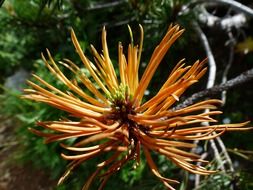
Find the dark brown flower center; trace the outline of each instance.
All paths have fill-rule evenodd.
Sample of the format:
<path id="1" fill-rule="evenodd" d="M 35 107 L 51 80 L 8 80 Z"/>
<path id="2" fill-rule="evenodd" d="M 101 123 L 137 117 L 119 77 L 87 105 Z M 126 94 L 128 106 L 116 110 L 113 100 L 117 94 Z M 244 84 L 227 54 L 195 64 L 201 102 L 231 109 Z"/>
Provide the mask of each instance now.
<path id="1" fill-rule="evenodd" d="M 134 121 L 129 120 L 128 117 L 129 114 L 134 115 L 136 115 L 136 113 L 134 109 L 131 101 L 127 100 L 115 100 L 115 101 L 112 107 L 113 108 L 113 112 L 112 115 L 113 115 L 115 120 L 118 120 L 122 122 L 123 123 L 130 124 Z"/>

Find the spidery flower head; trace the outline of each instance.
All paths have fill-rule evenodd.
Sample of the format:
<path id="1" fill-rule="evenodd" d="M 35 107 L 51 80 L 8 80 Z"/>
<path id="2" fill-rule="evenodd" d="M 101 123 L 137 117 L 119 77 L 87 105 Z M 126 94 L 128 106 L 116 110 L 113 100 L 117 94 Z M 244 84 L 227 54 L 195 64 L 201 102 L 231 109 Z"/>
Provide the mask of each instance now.
<path id="1" fill-rule="evenodd" d="M 101 54 L 91 45 L 94 62 L 90 61 L 84 54 L 73 30 L 71 32 L 71 37 L 75 48 L 84 66 L 89 72 L 90 78 L 75 64 L 69 59 L 56 63 L 47 49 L 48 60 L 41 54 L 44 61 L 50 72 L 68 88 L 67 92 L 62 91 L 45 81 L 37 75 L 33 75 L 38 83 L 27 81 L 32 89 L 25 89 L 24 98 L 46 103 L 56 108 L 68 112 L 72 119 L 60 119 L 56 121 L 41 121 L 36 124 L 41 127 L 48 129 L 52 133 L 47 133 L 35 128 L 30 129 L 34 133 L 45 138 L 46 143 L 74 138 L 76 142 L 71 145 L 61 144 L 63 148 L 69 150 L 69 155 L 61 154 L 64 159 L 71 161 L 66 171 L 58 182 L 62 183 L 68 174 L 81 163 L 103 154 L 107 154 L 106 160 L 97 164 L 95 171 L 90 176 L 83 188 L 85 190 L 89 188 L 93 180 L 98 176 L 101 180 L 100 189 L 102 189 L 110 176 L 116 172 L 131 160 L 135 161 L 135 167 L 139 166 L 141 151 L 145 156 L 147 163 L 153 174 L 159 178 L 168 189 L 175 189 L 171 186 L 178 181 L 161 176 L 150 152 L 154 152 L 163 155 L 179 167 L 196 174 L 207 175 L 215 173 L 199 165 L 195 165 L 196 162 L 204 163 L 208 162 L 199 158 L 200 156 L 190 152 L 195 145 L 191 141 L 212 139 L 228 131 L 245 130 L 249 128 L 244 127 L 247 123 L 201 126 L 201 122 L 214 123 L 213 115 L 222 114 L 214 109 L 222 102 L 216 99 L 211 99 L 199 102 L 184 108 L 174 110 L 170 109 L 188 87 L 195 83 L 203 76 L 207 69 L 205 66 L 206 60 L 196 62 L 191 66 L 185 66 L 184 60 L 179 61 L 158 92 L 149 100 L 143 101 L 144 94 L 158 66 L 168 50 L 175 41 L 184 31 L 177 25 L 171 25 L 166 34 L 155 49 L 143 74 L 140 78 L 139 71 L 143 41 L 143 29 L 140 25 L 140 44 L 136 45 L 132 42 L 128 47 L 126 57 L 123 52 L 123 46 L 119 42 L 118 49 L 118 59 L 119 77 L 117 76 L 108 51 L 105 27 L 102 31 L 102 50 Z M 60 63 L 76 75 L 76 79 L 70 79 L 65 76 L 58 66 Z M 206 108 L 209 112 L 203 112 Z M 132 37 L 131 29 L 129 28 L 130 33 Z"/>

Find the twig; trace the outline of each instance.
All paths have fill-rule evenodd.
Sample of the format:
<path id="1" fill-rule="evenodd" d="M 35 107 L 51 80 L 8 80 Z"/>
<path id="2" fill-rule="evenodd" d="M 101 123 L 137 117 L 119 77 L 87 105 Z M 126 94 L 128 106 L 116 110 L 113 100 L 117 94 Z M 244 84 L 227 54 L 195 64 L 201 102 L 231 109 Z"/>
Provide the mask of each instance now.
<path id="1" fill-rule="evenodd" d="M 223 91 L 226 90 L 228 90 L 232 88 L 247 82 L 253 79 L 253 68 L 246 71 L 234 78 L 229 80 L 225 83 L 213 86 L 212 88 L 206 89 L 202 91 L 195 93 L 181 103 L 174 107 L 172 110 L 177 110 L 188 106 L 191 105 L 200 99 L 209 96 L 210 98 L 210 96 L 218 94 Z"/>
<path id="2" fill-rule="evenodd" d="M 203 32 L 199 26 L 195 21 L 193 24 L 193 25 L 200 37 L 206 52 L 208 58 L 209 70 L 208 80 L 207 84 L 207 88 L 211 88 L 214 85 L 216 76 L 216 65 L 214 57 L 212 52 L 208 41 L 206 36 Z"/>
<path id="3" fill-rule="evenodd" d="M 206 88 L 208 89 L 214 86 L 216 75 L 216 65 L 213 54 L 210 47 L 209 43 L 206 36 L 201 29 L 198 24 L 199 23 L 194 22 L 193 24 L 197 32 L 200 37 L 208 57 L 209 71 L 207 84 Z M 223 164 L 222 159 L 220 155 L 217 147 L 214 140 L 212 138 L 210 141 L 210 144 L 212 148 L 216 159 L 220 166 L 223 171 L 225 171 L 225 168 Z M 197 175 L 196 174 L 195 182 L 195 186 L 196 188 L 199 184 L 199 178 L 201 178 Z M 209 125 L 209 122 L 203 122 L 202 125 L 207 126 Z M 209 109 L 205 109 L 204 113 L 205 112 L 209 112 Z M 193 142 L 197 144 L 199 142 L 197 141 Z"/>
<path id="4" fill-rule="evenodd" d="M 233 149 L 227 149 L 228 151 L 229 152 L 241 157 L 247 160 L 252 162 L 253 160 L 252 161 L 253 155 L 253 151 L 246 150 L 242 150 L 235 148 Z"/>
<path id="5" fill-rule="evenodd" d="M 0 145 L 0 149 L 2 149 L 6 147 L 18 145 L 20 143 L 16 141 L 13 142 L 9 142 L 3 143 Z"/>
<path id="6" fill-rule="evenodd" d="M 114 1 L 106 3 L 100 3 L 93 5 L 89 5 L 91 6 L 85 9 L 85 10 L 92 11 L 100 9 L 110 8 L 116 6 L 118 6 L 122 4 L 127 2 L 126 0 L 122 0 L 120 1 Z"/>
<path id="7" fill-rule="evenodd" d="M 252 17 L 253 15 L 253 9 L 250 8 L 244 5 L 239 2 L 232 0 L 213 0 L 213 2 L 215 2 L 231 6 L 233 9 L 238 11 L 241 12 L 245 13 L 247 15 Z"/>
<path id="8" fill-rule="evenodd" d="M 195 185 L 194 183 L 195 187 L 196 188 L 199 186 L 200 182 L 200 175 L 195 175 Z M 204 159 L 203 160 L 209 155 L 207 154 L 209 153 L 205 152 L 201 155 L 200 159 Z M 197 165 L 199 166 L 200 164 L 198 161 Z"/>
<path id="9" fill-rule="evenodd" d="M 234 172 L 234 169 L 232 161 L 227 151 L 227 149 L 225 145 L 221 139 L 220 137 L 216 137 L 216 139 L 225 157 L 227 161 L 228 167 L 229 165 L 229 170 L 232 172 Z"/>
<path id="10" fill-rule="evenodd" d="M 222 84 L 226 83 L 227 82 L 227 78 L 228 72 L 232 64 L 234 57 L 234 50 L 235 40 L 231 31 L 228 31 L 229 40 L 228 44 L 230 47 L 230 51 L 229 55 L 228 62 L 224 70 L 222 78 Z M 222 99 L 221 97 L 223 104 L 224 105 L 226 101 L 226 90 L 225 90 L 223 91 L 222 92 Z"/>
<path id="11" fill-rule="evenodd" d="M 231 16 L 227 18 L 221 19 L 220 24 L 221 28 L 224 29 L 229 29 L 233 27 L 238 28 L 240 28 L 246 24 L 247 20 L 245 15 L 241 13 L 239 14 L 237 14 L 233 16 Z"/>
<path id="12" fill-rule="evenodd" d="M 214 27 L 219 27 L 224 30 L 228 30 L 232 28 L 232 27 L 239 28 L 240 28 L 245 25 L 247 21 L 246 17 L 244 13 L 239 13 L 229 17 L 221 18 L 217 16 L 211 14 L 206 10 L 204 6 L 202 6 L 199 8 L 199 12 L 201 12 L 197 15 L 198 19 L 199 22 L 202 23 L 211 28 Z"/>
<path id="13" fill-rule="evenodd" d="M 107 26 L 107 30 L 109 28 L 117 27 L 115 26 L 120 26 L 128 24 L 136 19 L 135 17 L 132 17 L 128 18 L 128 19 L 117 22 L 105 22 L 104 21 L 103 26 Z"/>
<path id="14" fill-rule="evenodd" d="M 215 142 L 214 139 L 210 139 L 210 141 L 209 141 L 214 153 L 215 157 L 215 158 L 217 161 L 217 162 L 219 165 L 222 171 L 225 172 L 224 162 L 221 160 L 223 160 L 220 155 L 219 151 Z M 216 134 L 215 131 L 214 134 Z"/>
<path id="15" fill-rule="evenodd" d="M 228 28 L 228 33 L 229 39 L 228 44 L 230 47 L 230 51 L 228 60 L 228 64 L 227 64 L 225 69 L 223 73 L 222 80 L 222 84 L 223 84 L 227 81 L 227 77 L 228 73 L 233 61 L 234 57 L 234 50 L 235 40 L 231 31 L 231 28 Z M 227 151 L 227 149 L 225 145 L 221 139 L 222 138 L 218 137 L 216 139 L 227 161 L 228 167 L 229 165 L 229 170 L 232 172 L 234 172 L 234 169 L 232 161 Z M 222 97 L 222 101 L 223 105 L 225 104 L 226 100 L 226 90 L 224 90 L 221 95 Z"/>
<path id="16" fill-rule="evenodd" d="M 251 17 L 253 17 L 253 9 L 250 8 L 236 1 L 232 0 L 211 0 L 213 1 L 205 0 L 194 0 L 196 1 L 191 1 L 189 4 L 184 7 L 183 6 L 184 10 L 180 11 L 183 12 L 180 14 L 182 14 L 188 10 L 193 8 L 200 4 L 205 3 L 215 3 L 227 5 L 231 6 L 231 8 L 239 12 L 242 12 L 247 15 Z"/>

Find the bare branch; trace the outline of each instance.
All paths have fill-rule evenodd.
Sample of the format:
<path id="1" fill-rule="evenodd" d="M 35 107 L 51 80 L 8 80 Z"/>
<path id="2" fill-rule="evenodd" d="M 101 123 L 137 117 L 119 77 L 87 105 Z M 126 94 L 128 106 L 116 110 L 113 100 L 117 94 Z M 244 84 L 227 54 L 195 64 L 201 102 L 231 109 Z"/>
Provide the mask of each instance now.
<path id="1" fill-rule="evenodd" d="M 238 28 L 240 28 L 246 24 L 247 20 L 245 15 L 241 13 L 239 14 L 237 14 L 233 16 L 226 18 L 225 18 L 220 21 L 220 25 L 222 29 L 228 29 L 233 27 Z"/>
<path id="2" fill-rule="evenodd" d="M 229 40 L 227 44 L 229 45 L 230 52 L 229 54 L 228 63 L 227 63 L 223 73 L 222 79 L 222 83 L 226 83 L 227 81 L 227 77 L 229 70 L 231 67 L 232 63 L 234 59 L 234 52 L 235 40 L 231 31 L 229 30 L 228 32 Z M 221 98 L 224 106 L 225 103 L 226 101 L 226 90 L 224 90 L 221 95 L 223 96 Z"/>
<path id="3" fill-rule="evenodd" d="M 199 35 L 204 47 L 208 58 L 209 70 L 208 79 L 206 88 L 208 89 L 214 86 L 215 81 L 216 77 L 216 65 L 212 51 L 209 44 L 208 40 L 206 36 L 199 26 L 197 22 L 194 22 L 193 24 L 196 31 Z M 210 144 L 212 148 L 216 159 L 220 166 L 223 171 L 225 171 L 225 168 L 223 164 L 222 159 L 220 155 L 217 147 L 214 140 L 212 138 L 210 141 Z M 199 184 L 198 185 L 199 180 L 199 176 L 197 173 L 196 177 L 195 186 L 196 188 Z M 204 126 L 208 126 L 209 124 L 209 122 L 203 122 L 202 125 Z M 209 109 L 205 109 L 204 113 L 205 112 L 209 112 Z M 193 142 L 195 143 L 198 144 L 198 141 Z"/>
<path id="4" fill-rule="evenodd" d="M 226 83 L 227 81 L 227 76 L 230 68 L 234 59 L 234 52 L 235 40 L 231 31 L 231 28 L 228 27 L 228 32 L 229 40 L 227 44 L 229 45 L 230 50 L 228 62 L 225 69 L 223 73 L 222 80 L 222 84 Z M 230 171 L 233 172 L 234 172 L 234 169 L 232 161 L 228 153 L 225 145 L 219 136 L 218 138 L 217 136 L 216 140 L 218 143 L 223 153 Z M 227 91 L 225 90 L 221 92 L 222 101 L 223 105 L 224 105 L 226 101 L 226 97 Z"/>
<path id="5" fill-rule="evenodd" d="M 91 11 L 97 10 L 100 9 L 109 8 L 120 5 L 127 2 L 126 0 L 122 0 L 118 1 L 114 1 L 106 3 L 100 3 L 93 5 L 92 4 L 87 8 L 86 9 L 86 10 Z"/>
<path id="6" fill-rule="evenodd" d="M 235 14 L 235 15 L 223 18 L 218 17 L 211 14 L 204 8 L 202 8 L 200 14 L 198 14 L 198 20 L 199 22 L 204 24 L 209 27 L 220 27 L 221 29 L 225 29 L 227 30 L 233 27 L 238 28 L 240 28 L 246 24 L 247 20 L 245 14 L 241 13 Z"/>
<path id="7" fill-rule="evenodd" d="M 206 52 L 208 58 L 209 70 L 208 80 L 207 84 L 207 88 L 211 88 L 214 85 L 216 76 L 216 65 L 212 51 L 209 44 L 208 40 L 206 36 L 203 32 L 199 26 L 195 21 L 193 24 L 193 25 L 200 37 Z"/>
<path id="8" fill-rule="evenodd" d="M 213 3 L 227 5 L 231 6 L 231 8 L 239 12 L 241 12 L 251 17 L 253 17 L 253 9 L 250 8 L 245 5 L 244 5 L 239 2 L 232 0 L 211 0 L 213 1 L 205 0 L 194 0 L 196 1 L 191 1 L 189 4 L 182 8 L 185 9 L 181 11 L 182 13 L 180 14 L 182 14 L 188 10 L 193 8 L 200 4 L 204 3 L 207 4 L 215 4 Z"/>
<path id="9" fill-rule="evenodd" d="M 253 68 L 251 69 L 246 71 L 234 78 L 229 80 L 225 83 L 213 86 L 212 88 L 208 89 L 195 93 L 191 96 L 185 100 L 180 104 L 173 108 L 173 110 L 177 110 L 188 106 L 191 105 L 200 99 L 209 96 L 215 95 L 225 90 L 228 90 L 232 88 L 247 82 L 253 79 Z"/>
<path id="10" fill-rule="evenodd" d="M 236 10 L 240 12 L 242 12 L 249 16 L 253 17 L 253 9 L 249 8 L 249 7 L 244 5 L 239 2 L 232 0 L 213 0 L 213 2 L 215 2 L 231 6 L 234 10 Z"/>
<path id="11" fill-rule="evenodd" d="M 216 139 L 222 151 L 222 152 L 224 155 L 227 161 L 228 167 L 229 165 L 229 170 L 232 172 L 236 171 L 235 170 L 233 166 L 232 160 L 231 159 L 227 151 L 227 149 L 225 145 L 221 139 L 220 137 L 216 137 Z"/>
<path id="12" fill-rule="evenodd" d="M 198 187 L 200 183 L 200 175 L 195 175 L 195 184 L 194 184 L 196 189 L 198 189 L 196 187 Z M 205 152 L 201 155 L 200 159 L 204 159 L 202 160 L 207 159 L 205 158 L 209 155 L 207 154 L 209 153 Z M 197 165 L 200 166 L 200 162 L 198 162 Z"/>

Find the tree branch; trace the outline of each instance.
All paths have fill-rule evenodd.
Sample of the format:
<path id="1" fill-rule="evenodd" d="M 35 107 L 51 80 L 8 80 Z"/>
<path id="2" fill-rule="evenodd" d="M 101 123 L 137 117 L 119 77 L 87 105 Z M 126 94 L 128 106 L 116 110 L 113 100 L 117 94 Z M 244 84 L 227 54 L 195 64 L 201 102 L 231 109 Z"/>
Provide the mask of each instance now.
<path id="1" fill-rule="evenodd" d="M 244 5 L 239 2 L 232 0 L 213 0 L 213 2 L 215 2 L 231 6 L 233 9 L 238 11 L 241 12 L 245 13 L 247 15 L 252 17 L 253 15 L 253 9 L 250 8 Z"/>
<path id="2" fill-rule="evenodd" d="M 214 84 L 216 76 L 216 63 L 210 46 L 208 40 L 206 36 L 201 29 L 197 22 L 193 22 L 194 27 L 196 31 L 200 37 L 206 52 L 208 58 L 209 72 L 207 84 L 207 88 L 211 88 Z"/>
<path id="3" fill-rule="evenodd" d="M 194 103 L 198 100 L 204 97 L 215 95 L 225 90 L 228 90 L 234 87 L 249 81 L 253 79 L 253 67 L 252 69 L 248 70 L 245 72 L 234 78 L 229 80 L 225 83 L 218 85 L 213 86 L 212 88 L 206 89 L 202 91 L 195 93 L 191 96 L 185 100 L 180 104 L 173 108 L 173 110 L 177 110 L 188 106 L 193 104 Z"/>
<path id="4" fill-rule="evenodd" d="M 105 3 L 98 3 L 93 5 L 92 3 L 87 9 L 86 7 L 86 10 L 91 11 L 102 9 L 109 8 L 120 5 L 127 2 L 126 0 L 122 0 L 118 1 L 114 1 Z"/>
<path id="5" fill-rule="evenodd" d="M 203 6 L 200 10 L 200 14 L 198 14 L 198 20 L 199 22 L 204 24 L 209 27 L 219 27 L 225 30 L 228 30 L 233 27 L 238 28 L 240 28 L 246 24 L 247 20 L 245 14 L 241 13 L 235 14 L 235 15 L 223 18 L 210 14 Z"/>
<path id="6" fill-rule="evenodd" d="M 4 0 L 0 0 L 0 8 L 4 2 Z"/>
<path id="7" fill-rule="evenodd" d="M 223 73 L 222 79 L 222 83 L 226 83 L 227 81 L 227 76 L 230 69 L 232 65 L 234 59 L 234 55 L 235 43 L 236 45 L 234 37 L 230 29 L 228 32 L 228 35 L 229 39 L 227 43 L 229 46 L 230 51 L 229 54 L 228 63 L 227 63 Z M 221 97 L 223 104 L 224 105 L 226 101 L 226 90 L 224 90 L 221 95 L 223 97 Z"/>
<path id="8" fill-rule="evenodd" d="M 209 69 L 208 79 L 206 88 L 208 89 L 213 87 L 215 82 L 216 76 L 216 63 L 210 46 L 207 38 L 203 31 L 201 29 L 197 22 L 193 22 L 194 27 L 196 31 L 200 37 L 201 40 L 205 49 L 206 53 L 208 57 L 208 61 Z M 210 144 L 212 148 L 216 159 L 220 166 L 223 171 L 225 171 L 225 168 L 221 157 L 219 153 L 219 151 L 215 143 L 214 139 L 210 139 Z M 195 186 L 196 187 L 198 186 L 199 178 L 198 180 L 199 175 L 197 173 L 196 177 Z M 209 126 L 209 122 L 202 122 L 202 125 L 205 126 Z M 204 109 L 206 110 L 203 112 L 207 113 L 211 110 L 207 109 Z M 198 140 L 197 140 L 193 143 L 198 144 Z M 200 164 L 199 162 L 198 164 Z"/>
<path id="9" fill-rule="evenodd" d="M 214 3 L 227 5 L 231 6 L 231 8 L 239 12 L 242 12 L 247 15 L 251 17 L 253 17 L 253 9 L 250 8 L 244 5 L 239 2 L 232 0 L 211 0 L 213 1 L 205 0 L 196 0 L 191 2 L 183 8 L 185 9 L 181 11 L 183 12 L 187 12 L 188 9 L 197 6 L 199 4 L 206 3 L 210 3 L 214 4 Z"/>

